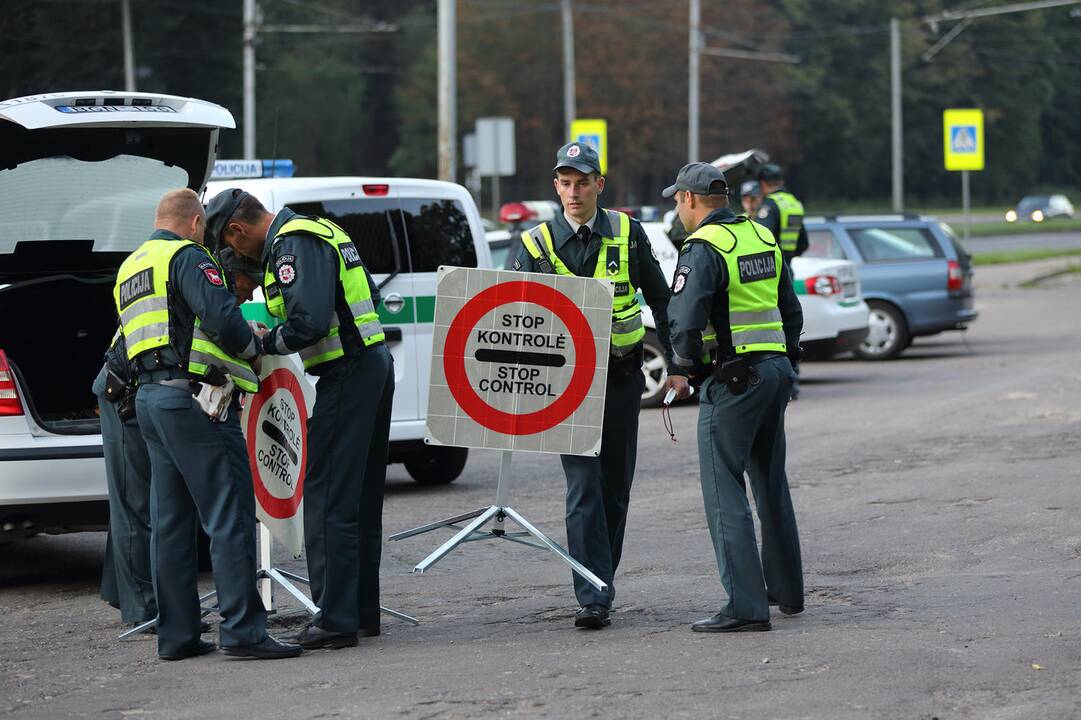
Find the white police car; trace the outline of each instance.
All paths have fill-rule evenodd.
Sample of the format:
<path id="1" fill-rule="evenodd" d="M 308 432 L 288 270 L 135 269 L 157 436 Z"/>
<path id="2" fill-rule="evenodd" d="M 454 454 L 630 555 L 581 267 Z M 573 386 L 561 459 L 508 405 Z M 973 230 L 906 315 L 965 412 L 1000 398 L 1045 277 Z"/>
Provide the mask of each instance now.
<path id="1" fill-rule="evenodd" d="M 390 462 L 402 462 L 411 476 L 420 483 L 442 484 L 451 482 L 464 470 L 468 449 L 430 445 L 423 443 L 432 351 L 436 279 L 438 266 L 490 267 L 492 262 L 481 219 L 471 195 L 461 185 L 425 179 L 354 177 L 321 177 L 301 178 L 269 177 L 265 178 L 216 180 L 208 184 L 205 201 L 227 188 L 239 187 L 257 197 L 271 213 L 288 207 L 298 213 L 325 217 L 337 223 L 350 235 L 379 287 L 382 298 L 378 311 L 389 349 L 395 361 L 395 390 L 391 430 Z M 245 316 L 271 324 L 276 321 L 268 315 L 260 292 L 244 306 Z"/>
<path id="2" fill-rule="evenodd" d="M 165 192 L 185 186 L 201 192 L 215 156 L 219 129 L 235 127 L 231 113 L 218 105 L 190 98 L 135 92 L 92 91 L 44 94 L 0 101 L 0 318 L 0 519 L 0 543 L 39 532 L 60 532 L 104 527 L 108 516 L 102 445 L 96 399 L 90 389 L 117 325 L 112 293 L 116 272 L 122 260 L 145 240 L 153 226 L 156 205 Z"/>

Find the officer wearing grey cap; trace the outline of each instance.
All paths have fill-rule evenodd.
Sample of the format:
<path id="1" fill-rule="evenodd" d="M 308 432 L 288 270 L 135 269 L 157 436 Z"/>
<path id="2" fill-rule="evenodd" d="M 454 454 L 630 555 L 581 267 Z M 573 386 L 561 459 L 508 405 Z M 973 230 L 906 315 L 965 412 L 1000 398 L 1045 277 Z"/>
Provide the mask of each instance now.
<path id="1" fill-rule="evenodd" d="M 753 218 L 761 205 L 762 201 L 762 194 L 760 185 L 757 181 L 749 180 L 742 183 L 740 189 L 740 198 L 745 216 Z"/>
<path id="2" fill-rule="evenodd" d="M 716 615 L 691 625 L 695 632 L 734 632 L 770 629 L 769 604 L 778 604 L 782 613 L 792 615 L 803 611 L 803 586 L 799 541 L 785 470 L 784 419 L 802 325 L 802 312 L 777 242 L 768 229 L 730 210 L 724 173 L 707 163 L 692 163 L 681 169 L 674 184 L 663 191 L 664 197 L 674 197 L 678 213 L 687 228 L 695 228 L 680 252 L 669 305 L 669 317 L 675 360 L 696 379 L 704 379 L 700 400 L 698 435 L 701 481 L 706 515 L 722 583 L 728 599 Z M 745 469 L 750 479 L 762 531 L 762 548 L 759 554 L 744 481 Z"/>
<path id="3" fill-rule="evenodd" d="M 572 555 L 606 583 L 610 590 L 601 592 L 575 574 L 573 580 L 579 607 L 574 626 L 596 630 L 610 624 L 610 610 L 615 593 L 613 578 L 620 561 L 631 487 L 636 462 L 639 409 L 644 386 L 642 341 L 645 334 L 637 295 L 639 288 L 652 311 L 661 345 L 672 368 L 667 319 L 668 285 L 640 223 L 621 212 L 600 208 L 598 201 L 605 184 L 596 150 L 588 144 L 572 142 L 557 150 L 554 185 L 564 210 L 554 218 L 521 234 L 521 246 L 512 268 L 516 270 L 608 279 L 615 284 L 610 353 L 603 422 L 602 447 L 600 457 L 561 456 L 567 481 L 566 522 L 569 549 Z"/>

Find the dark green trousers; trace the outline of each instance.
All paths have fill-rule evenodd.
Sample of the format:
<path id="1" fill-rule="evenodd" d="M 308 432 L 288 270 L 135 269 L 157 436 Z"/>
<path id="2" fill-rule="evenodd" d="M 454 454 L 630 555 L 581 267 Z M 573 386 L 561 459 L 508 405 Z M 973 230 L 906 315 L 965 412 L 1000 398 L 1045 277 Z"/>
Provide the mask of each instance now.
<path id="1" fill-rule="evenodd" d="M 721 580 L 728 599 L 719 612 L 729 618 L 766 621 L 769 617 L 768 598 L 790 606 L 803 606 L 803 580 L 798 533 L 785 470 L 784 416 L 794 378 L 791 363 L 783 356 L 763 360 L 752 367 L 751 383 L 743 395 L 734 395 L 722 384 L 708 378 L 701 391 L 698 435 L 703 501 Z M 761 552 L 758 547 L 744 480 L 745 470 L 750 480 L 762 534 Z"/>
<path id="2" fill-rule="evenodd" d="M 607 383 L 603 422 L 602 448 L 599 457 L 561 455 L 567 483 L 566 500 L 566 525 L 568 550 L 573 557 L 584 565 L 609 586 L 607 592 L 601 592 L 577 574 L 572 574 L 576 598 L 581 606 L 595 604 L 610 608 L 615 597 L 614 576 L 621 558 L 631 489 L 636 462 L 639 413 L 645 377 L 636 366 L 630 374 L 610 371 Z"/>
<path id="3" fill-rule="evenodd" d="M 102 598 L 120 609 L 124 623 L 141 623 L 154 618 L 157 614 L 150 562 L 150 462 L 146 445 L 136 419 L 121 421 L 115 404 L 106 397 L 103 369 L 92 388 L 98 399 L 109 505 L 109 525 L 102 581 Z"/>
<path id="4" fill-rule="evenodd" d="M 382 535 L 382 512 L 394 385 L 393 361 L 384 344 L 367 348 L 361 355 L 344 357 L 318 379 L 315 407 L 308 423 L 308 459 L 304 487 L 304 522 L 305 548 L 313 602 L 321 609 L 313 621 L 318 627 L 334 632 L 351 632 L 380 626 L 379 581 Z"/>
<path id="5" fill-rule="evenodd" d="M 215 424 L 201 411 L 188 390 L 150 383 L 139 387 L 136 404 L 138 421 L 148 447 L 151 464 L 151 553 L 155 588 L 159 612 L 158 645 L 160 655 L 180 655 L 200 639 L 200 609 L 197 585 L 197 531 L 200 523 L 208 535 L 221 622 L 219 628 L 221 646 L 253 645 L 266 638 L 266 612 L 256 589 L 255 503 L 250 467 L 240 459 L 247 455 L 236 411 L 231 409 L 227 423 Z"/>

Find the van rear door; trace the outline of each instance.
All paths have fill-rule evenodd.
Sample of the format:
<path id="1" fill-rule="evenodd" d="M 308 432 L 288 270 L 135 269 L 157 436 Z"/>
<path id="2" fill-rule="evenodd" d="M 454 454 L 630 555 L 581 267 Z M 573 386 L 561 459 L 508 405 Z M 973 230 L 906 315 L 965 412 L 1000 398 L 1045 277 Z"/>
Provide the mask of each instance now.
<path id="1" fill-rule="evenodd" d="M 386 343 L 394 359 L 395 380 L 396 384 L 391 422 L 397 423 L 422 420 L 423 414 L 418 398 L 417 366 L 421 356 L 417 345 L 415 293 L 407 246 L 404 236 L 405 228 L 395 187 L 382 184 L 365 184 L 356 187 L 324 188 L 291 192 L 289 198 L 282 198 L 286 206 L 301 214 L 325 217 L 340 225 L 350 236 L 379 288 L 382 299 L 378 311 L 386 336 Z M 318 200 L 305 200 L 304 195 L 319 196 Z M 397 439 L 392 427 L 392 440 Z"/>

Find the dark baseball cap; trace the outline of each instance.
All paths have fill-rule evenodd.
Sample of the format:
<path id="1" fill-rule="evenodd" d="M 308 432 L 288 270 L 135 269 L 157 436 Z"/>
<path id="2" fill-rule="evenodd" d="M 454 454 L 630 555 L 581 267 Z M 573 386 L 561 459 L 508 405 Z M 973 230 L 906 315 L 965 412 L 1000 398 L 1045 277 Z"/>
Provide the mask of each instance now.
<path id="1" fill-rule="evenodd" d="M 593 172 L 601 174 L 600 159 L 597 150 L 590 145 L 579 142 L 571 142 L 557 150 L 555 170 L 562 168 L 571 168 L 587 174 Z"/>
<path id="2" fill-rule="evenodd" d="M 711 164 L 702 162 L 694 162 L 686 165 L 678 172 L 675 183 L 662 191 L 662 196 L 666 198 L 672 198 L 678 190 L 688 191 L 699 195 L 714 195 L 727 194 L 728 188 L 726 179 L 722 171 Z"/>
<path id="3" fill-rule="evenodd" d="M 783 179 L 783 172 L 781 167 L 774 163 L 766 163 L 761 166 L 758 173 L 758 180 L 774 181 Z"/>
<path id="4" fill-rule="evenodd" d="M 207 246 L 213 249 L 222 246 L 222 233 L 239 205 L 249 194 L 238 188 L 231 188 L 223 191 L 210 200 L 206 207 L 206 225 L 205 242 Z"/>
<path id="5" fill-rule="evenodd" d="M 263 278 L 263 268 L 259 262 L 248 257 L 237 254 L 231 247 L 223 246 L 217 250 L 215 254 L 223 270 L 230 276 L 234 277 L 241 272 L 245 274 L 261 285 Z"/>
<path id="6" fill-rule="evenodd" d="M 761 188 L 759 182 L 753 180 L 749 180 L 741 183 L 740 192 L 741 196 L 757 196 L 761 195 Z"/>

